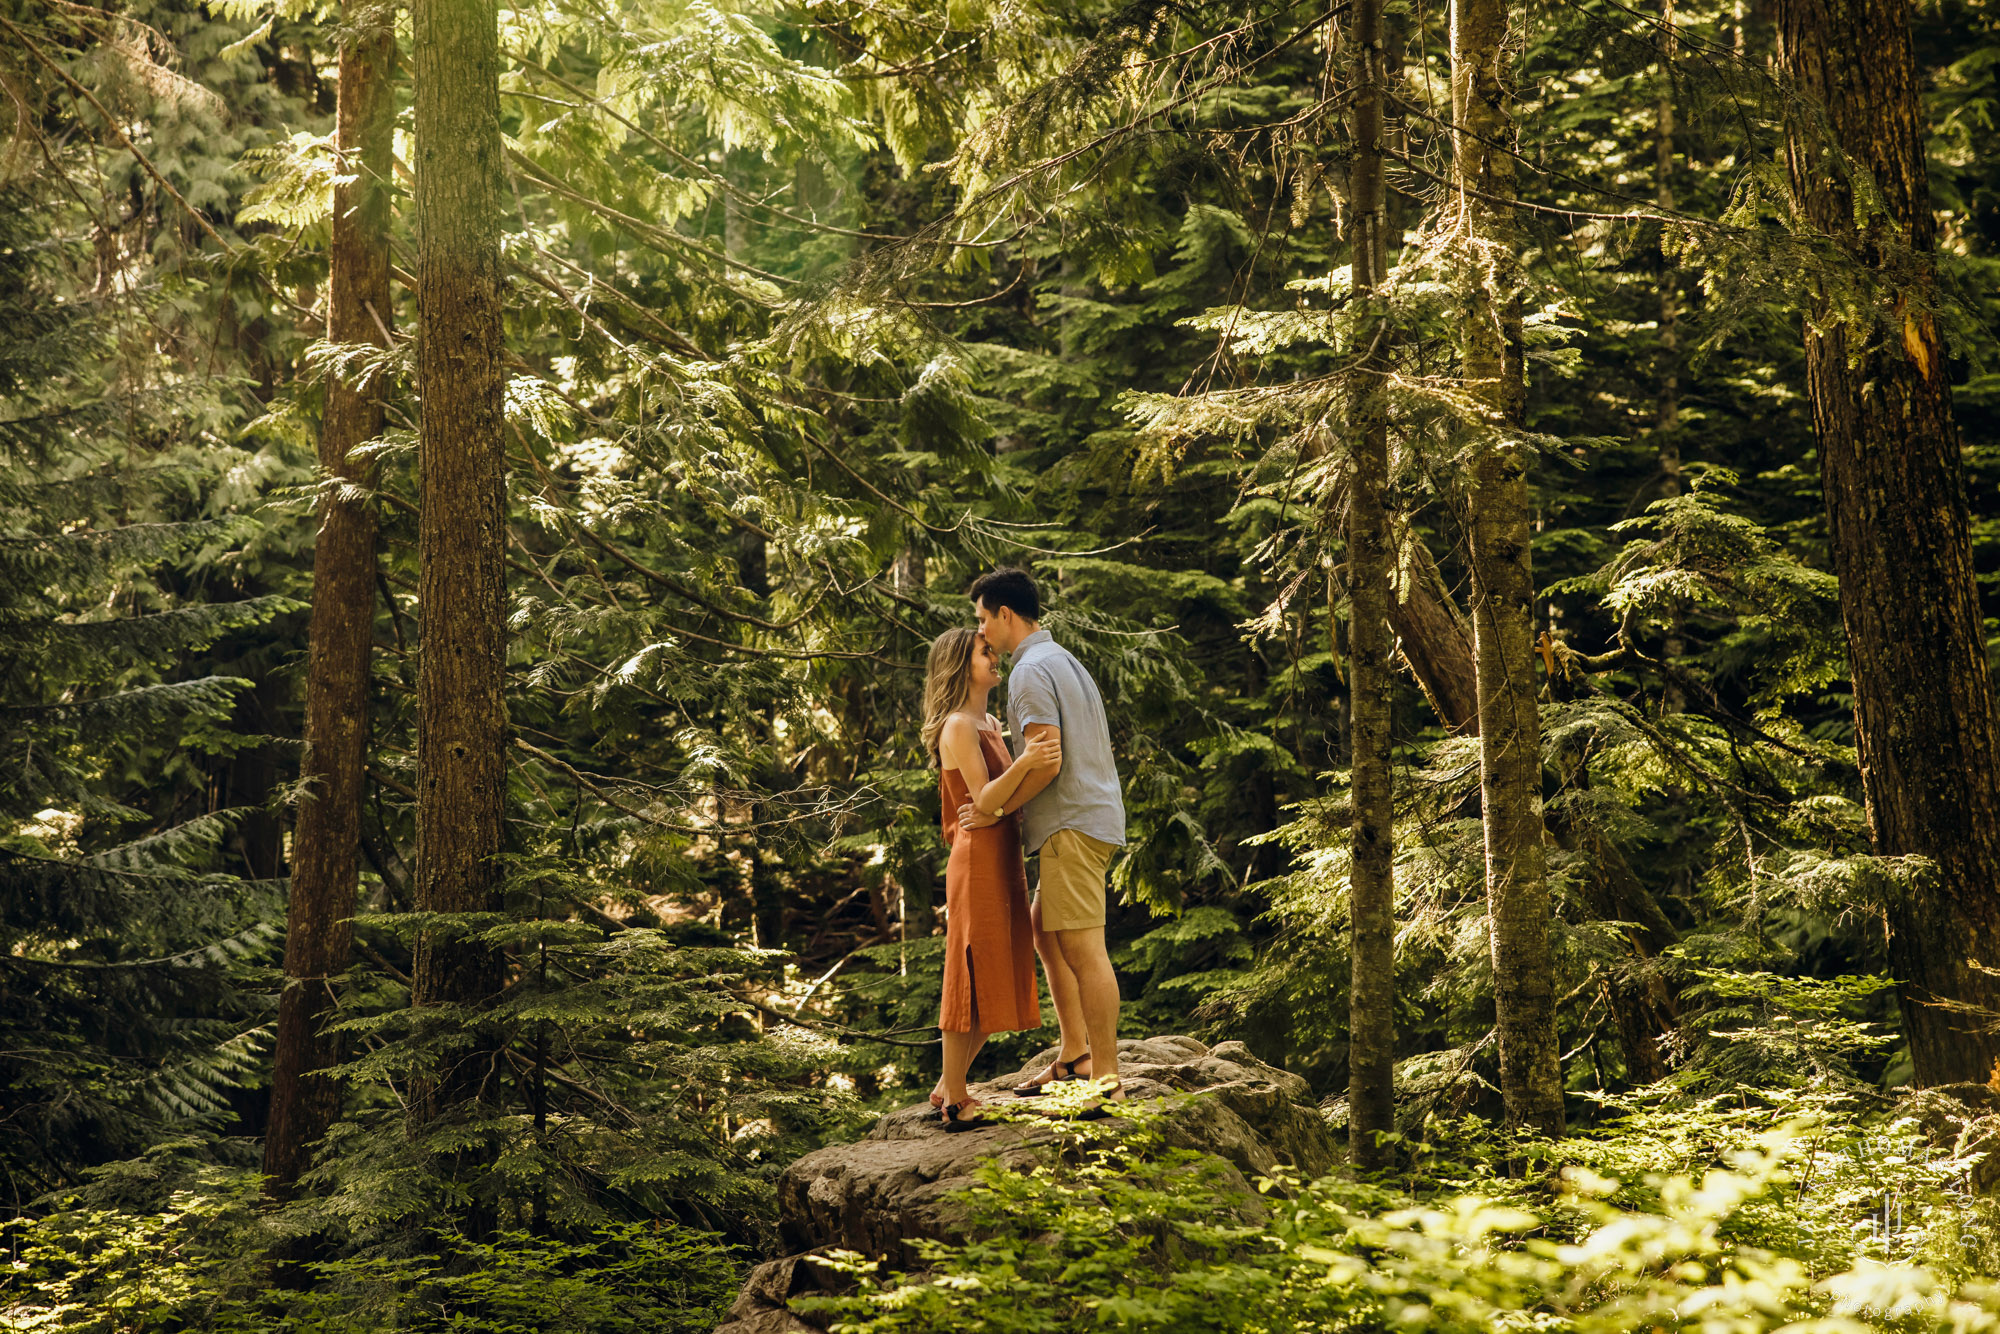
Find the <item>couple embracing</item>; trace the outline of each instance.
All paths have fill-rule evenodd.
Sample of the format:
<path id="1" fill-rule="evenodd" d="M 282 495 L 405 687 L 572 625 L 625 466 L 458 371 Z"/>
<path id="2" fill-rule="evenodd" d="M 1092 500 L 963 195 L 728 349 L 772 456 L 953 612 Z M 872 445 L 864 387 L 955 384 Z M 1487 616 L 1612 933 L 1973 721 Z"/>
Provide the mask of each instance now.
<path id="1" fill-rule="evenodd" d="M 944 1074 L 930 1099 L 949 1133 L 980 1128 L 982 1103 L 966 1091 L 966 1073 L 988 1034 L 1042 1026 L 1034 969 L 1039 954 L 1058 1017 L 1062 1042 L 1056 1059 L 1013 1093 L 1033 1098 L 1051 1083 L 1080 1079 L 1107 1080 L 1106 1099 L 1122 1102 L 1117 1050 L 1118 988 L 1105 943 L 1107 869 L 1124 836 L 1124 811 L 1101 694 L 1085 668 L 1040 627 L 1040 592 L 1027 572 L 1005 567 L 981 576 L 969 589 L 979 627 L 948 630 L 930 648 L 924 696 L 923 743 L 939 771 L 944 834 L 948 842 L 946 959 L 941 1014 Z M 1013 754 L 988 706 L 1004 655 L 1010 659 L 1005 708 Z M 1025 856 L 1040 856 L 1036 901 L 1028 900 Z"/>

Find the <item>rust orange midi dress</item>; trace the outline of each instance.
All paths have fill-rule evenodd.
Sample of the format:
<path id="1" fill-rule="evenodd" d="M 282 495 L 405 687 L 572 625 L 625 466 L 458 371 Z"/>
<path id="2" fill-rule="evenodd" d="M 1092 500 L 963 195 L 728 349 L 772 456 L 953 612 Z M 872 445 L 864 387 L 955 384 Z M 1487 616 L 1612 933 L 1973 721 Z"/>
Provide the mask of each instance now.
<path id="1" fill-rule="evenodd" d="M 964 779 L 956 769 L 946 769 L 940 781 L 944 835 L 951 845 L 946 874 L 946 957 L 939 1029 L 965 1033 L 973 1029 L 975 996 L 979 1029 L 989 1033 L 1042 1027 L 1018 812 L 984 829 L 958 829 L 957 809 L 970 799 Z M 982 753 L 990 775 L 999 775 L 1013 761 L 997 729 L 980 727 Z"/>

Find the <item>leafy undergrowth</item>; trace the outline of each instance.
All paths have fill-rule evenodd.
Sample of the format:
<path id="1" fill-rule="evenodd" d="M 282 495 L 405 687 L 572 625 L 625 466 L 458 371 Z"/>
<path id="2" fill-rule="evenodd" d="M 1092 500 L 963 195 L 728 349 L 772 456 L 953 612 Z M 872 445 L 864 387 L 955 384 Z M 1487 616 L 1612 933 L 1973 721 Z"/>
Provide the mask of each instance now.
<path id="1" fill-rule="evenodd" d="M 507 1230 L 485 1245 L 439 1236 L 411 1238 L 411 1253 L 354 1255 L 298 1265 L 281 1275 L 265 1248 L 271 1237 L 253 1173 L 233 1173 L 176 1191 L 157 1213 L 79 1207 L 6 1228 L 12 1269 L 0 1287 L 0 1330 L 114 1334 L 201 1330 L 230 1334 L 283 1330 L 297 1334 L 368 1334 L 390 1330 L 432 1334 L 708 1334 L 733 1300 L 745 1269 L 741 1253 L 714 1235 L 666 1223 L 608 1223 L 556 1237 Z"/>
<path id="2" fill-rule="evenodd" d="M 1977 1153 L 1928 1139 L 1917 1116 L 1864 1093 L 1806 1088 L 1630 1100 L 1591 1133 L 1559 1141 L 1505 1138 L 1475 1118 L 1428 1123 L 1395 1177 L 1241 1180 L 1211 1158 L 1164 1144 L 1160 1109 L 1143 1103 L 1116 1120 L 1058 1122 L 1058 1148 L 1030 1172 L 987 1165 L 966 1197 L 978 1239 L 922 1247 L 922 1273 L 893 1273 L 857 1254 L 831 1260 L 857 1282 L 853 1296 L 818 1301 L 818 1318 L 849 1334 L 949 1330 L 986 1334 L 1116 1330 L 1288 1332 L 1366 1330 L 1712 1331 L 1721 1334 L 2000 1329 L 2000 1205 L 1971 1191 Z M 510 1232 L 483 1246 L 434 1237 L 412 1239 L 410 1252 L 336 1256 L 288 1272 L 298 1290 L 278 1289 L 266 1248 L 274 1239 L 251 1173 L 216 1171 L 186 1177 L 151 1207 L 108 1207 L 100 1197 L 6 1229 L 13 1267 L 1 1288 L 0 1328 L 138 1334 L 144 1331 L 535 1331 L 539 1334 L 707 1334 L 734 1298 L 747 1258 L 712 1235 L 666 1223 L 608 1224 L 559 1237 Z"/>
<path id="3" fill-rule="evenodd" d="M 859 1282 L 855 1295 L 818 1303 L 845 1334 L 941 1330 L 1031 1334 L 1074 1329 L 1205 1331 L 1463 1330 L 1704 1331 L 1984 1330 L 2000 1327 L 2000 1288 L 1986 1281 L 2000 1255 L 2000 1209 L 1969 1191 L 1970 1156 L 1930 1145 L 1914 1118 L 1866 1113 L 1840 1095 L 1788 1090 L 1634 1107 L 1599 1133 L 1562 1141 L 1503 1141 L 1478 1121 L 1430 1125 L 1411 1174 L 1392 1181 L 1273 1179 L 1248 1187 L 1194 1153 L 1164 1148 L 1156 1113 L 1140 1109 L 1122 1121 L 1072 1127 L 1066 1149 L 1027 1174 L 989 1166 L 966 1197 L 979 1239 L 961 1245 L 923 1244 L 924 1273 L 888 1273 L 858 1254 L 831 1261 Z"/>

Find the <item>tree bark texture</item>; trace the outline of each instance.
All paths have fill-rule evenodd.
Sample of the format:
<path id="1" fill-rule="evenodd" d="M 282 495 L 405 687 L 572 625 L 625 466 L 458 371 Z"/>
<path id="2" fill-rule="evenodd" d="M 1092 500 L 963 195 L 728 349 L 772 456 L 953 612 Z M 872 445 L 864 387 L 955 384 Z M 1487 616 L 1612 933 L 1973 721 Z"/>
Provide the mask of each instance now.
<path id="1" fill-rule="evenodd" d="M 1889 948 L 1919 1084 L 1986 1080 L 2000 1058 L 2000 1035 L 1936 1002 L 1969 1002 L 2000 1010 L 2000 981 L 1969 966 L 2000 964 L 2000 793 L 1992 696 L 1969 538 L 1966 489 L 1943 349 L 1933 323 L 1935 222 L 1929 198 L 1919 86 L 1906 0 L 1785 0 L 1776 7 L 1782 60 L 1802 104 L 1787 128 L 1794 197 L 1806 223 L 1872 283 L 1883 317 L 1864 321 L 1820 290 L 1805 322 L 1808 382 L 1853 683 L 1860 763 L 1874 848 L 1883 855 L 1919 854 L 1934 861 L 1936 874 L 1888 904 Z"/>
<path id="2" fill-rule="evenodd" d="M 1406 571 L 1407 587 L 1402 596 L 1392 599 L 1387 613 L 1397 638 L 1397 651 L 1447 731 L 1465 735 L 1478 735 L 1478 705 L 1476 660 L 1471 633 L 1457 609 L 1428 550 L 1417 543 L 1413 568 Z"/>
<path id="3" fill-rule="evenodd" d="M 1388 255 L 1382 158 L 1384 62 L 1381 0 L 1355 0 L 1350 40 L 1352 157 L 1349 166 L 1348 230 L 1352 245 L 1353 304 L 1358 314 L 1347 425 L 1352 466 L 1346 537 L 1349 593 L 1352 830 L 1350 873 L 1351 949 L 1349 1091 L 1351 1160 L 1358 1169 L 1380 1169 L 1391 1157 L 1382 1137 L 1394 1131 L 1394 832 L 1391 718 L 1393 639 L 1388 618 L 1393 552 L 1387 512 L 1388 428 L 1385 386 L 1391 325 L 1385 310 Z"/>
<path id="4" fill-rule="evenodd" d="M 1683 472 L 1679 441 L 1679 370 L 1678 309 L 1679 269 L 1663 246 L 1657 287 L 1658 307 L 1658 336 L 1655 432 L 1660 479 L 1659 492 L 1664 499 L 1681 495 Z M 1662 75 L 1655 106 L 1655 201 L 1665 215 L 1676 207 L 1672 184 L 1674 142 L 1676 127 L 1672 72 L 1676 46 L 1673 0 L 1665 0 L 1663 15 Z M 1669 649 L 1669 658 L 1680 656 L 1677 650 Z"/>
<path id="5" fill-rule="evenodd" d="M 322 1073 L 343 1058 L 342 1043 L 320 1030 L 335 1004 L 331 981 L 349 966 L 356 895 L 372 652 L 377 524 L 373 503 L 328 488 L 320 498 L 320 528 L 315 543 L 303 775 L 305 791 L 294 828 L 284 967 L 285 981 L 277 1018 L 271 1106 L 262 1164 L 271 1194 L 284 1199 L 309 1164 L 311 1147 L 330 1127 L 339 1110 L 339 1089 Z M 384 347 L 390 317 L 390 223 L 395 44 L 394 28 L 385 21 L 349 35 L 339 52 L 336 150 L 342 182 L 335 186 L 330 257 L 327 336 L 330 342 Z M 327 476 L 365 490 L 373 486 L 373 468 L 351 458 L 350 451 L 379 434 L 384 423 L 378 388 L 357 386 L 335 374 L 328 379 L 318 459 Z M 349 4 L 347 18 L 353 24 L 360 6 Z"/>
<path id="6" fill-rule="evenodd" d="M 497 15 L 493 0 L 417 0 L 413 8 L 416 182 L 419 257 L 421 426 L 419 547 L 420 651 L 418 686 L 417 908 L 432 913 L 480 912 L 496 907 L 497 856 L 502 846 L 505 776 L 504 394 Z M 426 932 L 417 942 L 412 1003 L 476 1005 L 498 990 L 500 959 L 494 950 Z M 462 1059 L 419 1099 L 418 1119 L 429 1119 L 473 1095 L 483 1060 Z"/>
<path id="7" fill-rule="evenodd" d="M 1554 1011 L 1549 898 L 1545 874 L 1537 688 L 1533 657 L 1529 450 L 1513 434 L 1525 419 L 1518 246 L 1508 201 L 1514 197 L 1513 127 L 1505 69 L 1506 0 L 1454 0 L 1451 10 L 1453 147 L 1465 264 L 1463 372 L 1468 393 L 1484 407 L 1490 437 L 1476 452 L 1468 498 L 1486 870 L 1502 1093 L 1508 1124 L 1560 1135 L 1565 1120 Z"/>
<path id="8" fill-rule="evenodd" d="M 1655 421 L 1653 431 L 1657 454 L 1660 498 L 1671 499 L 1681 495 L 1684 474 L 1679 435 L 1679 373 L 1678 302 L 1679 270 L 1666 248 L 1664 227 L 1658 281 L 1658 334 Z M 1655 106 L 1655 200 L 1663 215 L 1670 215 L 1676 207 L 1672 184 L 1675 126 L 1673 63 L 1677 47 L 1674 0 L 1665 0 L 1662 16 L 1661 78 Z M 1662 645 L 1662 657 L 1671 664 L 1684 656 L 1686 646 L 1678 607 Z M 1686 706 L 1681 688 L 1670 679 L 1661 692 L 1661 710 L 1676 713 Z"/>

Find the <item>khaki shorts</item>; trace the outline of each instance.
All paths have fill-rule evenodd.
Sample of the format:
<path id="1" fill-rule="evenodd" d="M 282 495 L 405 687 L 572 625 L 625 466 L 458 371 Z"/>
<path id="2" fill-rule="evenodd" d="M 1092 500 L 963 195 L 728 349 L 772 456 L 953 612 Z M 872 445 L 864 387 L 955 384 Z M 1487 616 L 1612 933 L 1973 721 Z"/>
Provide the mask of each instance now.
<path id="1" fill-rule="evenodd" d="M 1116 847 L 1067 827 L 1052 833 L 1039 849 L 1039 879 L 1037 897 L 1041 912 L 1041 927 L 1045 932 L 1101 927 L 1106 923 L 1106 874 Z"/>

